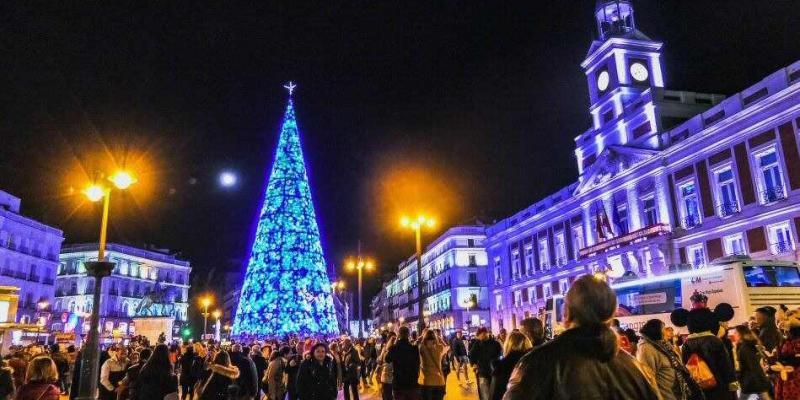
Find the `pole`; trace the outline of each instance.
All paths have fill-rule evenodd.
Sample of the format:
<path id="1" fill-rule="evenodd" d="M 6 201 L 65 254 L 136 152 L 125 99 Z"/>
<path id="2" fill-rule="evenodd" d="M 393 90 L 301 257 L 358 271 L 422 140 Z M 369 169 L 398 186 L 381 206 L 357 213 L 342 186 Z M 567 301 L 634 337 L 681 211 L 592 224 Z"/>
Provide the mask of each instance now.
<path id="1" fill-rule="evenodd" d="M 358 311 L 359 315 L 358 332 L 358 337 L 363 339 L 363 323 L 362 304 L 363 300 L 362 293 L 362 279 L 363 263 L 358 268 L 358 294 L 359 298 Z"/>
<path id="2" fill-rule="evenodd" d="M 101 222 L 101 226 L 99 242 L 98 255 L 98 261 L 104 261 L 106 248 L 107 229 L 109 212 L 110 194 L 110 190 L 106 190 L 104 197 L 103 210 Z"/>
<path id="3" fill-rule="evenodd" d="M 416 259 L 417 265 L 416 272 L 418 284 L 417 286 L 418 294 L 418 315 L 417 332 L 421 335 L 424 328 L 425 327 L 423 311 L 424 305 L 423 293 L 421 249 L 421 224 L 415 229 L 416 245 Z"/>
<path id="4" fill-rule="evenodd" d="M 207 330 L 208 314 L 208 303 L 204 304 L 204 329 L 203 338 L 205 338 L 207 334 Z"/>

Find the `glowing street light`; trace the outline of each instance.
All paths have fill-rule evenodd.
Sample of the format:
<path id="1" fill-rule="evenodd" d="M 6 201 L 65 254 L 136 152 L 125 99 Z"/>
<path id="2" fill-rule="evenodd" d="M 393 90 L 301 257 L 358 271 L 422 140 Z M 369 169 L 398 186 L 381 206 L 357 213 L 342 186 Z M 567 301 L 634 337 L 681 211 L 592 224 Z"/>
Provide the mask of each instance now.
<path id="1" fill-rule="evenodd" d="M 355 260 L 351 259 L 346 262 L 346 267 L 348 271 L 352 271 L 357 270 L 358 276 L 358 312 L 359 316 L 358 329 L 358 337 L 363 339 L 363 307 L 362 284 L 362 275 L 364 270 L 373 271 L 375 266 L 372 260 L 362 258 L 359 249 L 359 254 Z"/>
<path id="2" fill-rule="evenodd" d="M 236 185 L 238 178 L 236 174 L 230 171 L 222 171 L 219 176 L 219 181 L 220 185 L 227 188 Z"/>
<path id="3" fill-rule="evenodd" d="M 422 275 L 422 257 L 421 232 L 423 227 L 432 228 L 435 226 L 435 219 L 421 214 L 415 218 L 411 218 L 407 216 L 403 216 L 400 221 L 401 226 L 413 230 L 415 234 L 416 244 L 416 260 L 417 290 L 418 315 L 417 332 L 421 333 L 425 326 L 423 315 L 424 303 Z"/>
<path id="4" fill-rule="evenodd" d="M 200 299 L 200 303 L 204 308 L 203 317 L 204 315 L 204 325 L 203 336 L 207 335 L 207 325 L 209 313 L 208 309 L 211 304 L 213 304 L 213 300 L 210 296 L 206 296 Z"/>

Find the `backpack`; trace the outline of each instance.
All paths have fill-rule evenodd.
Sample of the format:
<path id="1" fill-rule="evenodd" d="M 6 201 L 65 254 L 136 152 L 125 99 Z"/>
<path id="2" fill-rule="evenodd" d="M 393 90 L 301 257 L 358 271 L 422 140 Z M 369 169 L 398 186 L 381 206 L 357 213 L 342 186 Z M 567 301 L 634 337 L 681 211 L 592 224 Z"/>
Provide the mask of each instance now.
<path id="1" fill-rule="evenodd" d="M 702 390 L 709 390 L 713 389 L 718 385 L 717 381 L 708 365 L 704 359 L 695 353 L 691 355 L 686 365 L 686 367 L 692 378 Z"/>

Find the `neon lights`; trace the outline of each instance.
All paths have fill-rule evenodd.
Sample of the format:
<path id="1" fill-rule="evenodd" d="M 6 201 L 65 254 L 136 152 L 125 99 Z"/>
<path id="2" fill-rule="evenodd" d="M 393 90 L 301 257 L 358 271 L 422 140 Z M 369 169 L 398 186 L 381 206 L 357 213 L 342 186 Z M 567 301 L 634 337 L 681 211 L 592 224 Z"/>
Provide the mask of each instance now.
<path id="1" fill-rule="evenodd" d="M 264 338 L 285 336 L 290 334 L 331 336 L 339 333 L 333 301 L 331 284 L 327 273 L 298 131 L 291 98 L 287 106 L 259 220 L 231 334 L 238 337 Z M 287 88 L 290 92 L 296 87 L 291 82 Z"/>

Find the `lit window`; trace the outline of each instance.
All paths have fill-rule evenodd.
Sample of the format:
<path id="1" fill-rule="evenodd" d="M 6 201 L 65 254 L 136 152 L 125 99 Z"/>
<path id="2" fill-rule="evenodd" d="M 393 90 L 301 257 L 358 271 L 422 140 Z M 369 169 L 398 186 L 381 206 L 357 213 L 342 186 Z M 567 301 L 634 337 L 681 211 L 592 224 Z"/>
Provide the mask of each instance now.
<path id="1" fill-rule="evenodd" d="M 704 248 L 702 244 L 690 246 L 689 245 L 686 249 L 690 264 L 697 268 L 700 267 L 705 266 L 706 262 L 705 252 Z"/>
<path id="2" fill-rule="evenodd" d="M 725 254 L 729 256 L 734 255 L 745 255 L 746 253 L 744 245 L 743 237 L 741 233 L 735 234 L 724 237 L 723 240 Z"/>
<path id="3" fill-rule="evenodd" d="M 535 287 L 532 287 L 526 290 L 530 291 L 529 292 L 529 301 L 532 306 L 535 303 L 536 299 L 536 292 Z"/>
<path id="4" fill-rule="evenodd" d="M 534 262 L 533 249 L 532 245 L 527 245 L 524 249 L 525 262 L 526 268 L 525 275 L 529 275 L 533 274 L 534 270 Z"/>
<path id="5" fill-rule="evenodd" d="M 543 238 L 538 241 L 539 249 L 539 264 L 541 269 L 549 269 L 549 261 L 548 242 L 547 238 Z"/>
<path id="6" fill-rule="evenodd" d="M 502 278 L 501 261 L 499 257 L 495 259 L 494 276 L 496 285 L 497 284 L 502 284 L 503 281 Z"/>
<path id="7" fill-rule="evenodd" d="M 700 217 L 699 206 L 695 183 L 693 181 L 680 186 L 681 202 L 681 206 L 683 214 L 684 227 L 688 229 L 699 225 L 701 221 Z"/>
<path id="8" fill-rule="evenodd" d="M 619 235 L 623 235 L 628 233 L 629 229 L 628 228 L 628 213 L 626 204 L 622 203 L 623 204 L 617 204 L 615 211 L 616 213 L 615 220 L 616 218 L 616 223 Z"/>
<path id="9" fill-rule="evenodd" d="M 771 254 L 782 254 L 792 252 L 794 249 L 794 243 L 792 237 L 791 230 L 788 222 L 784 222 L 779 224 L 769 226 L 768 230 Z"/>
<path id="10" fill-rule="evenodd" d="M 562 266 L 567 263 L 566 249 L 566 245 L 564 239 L 564 232 L 560 232 L 556 234 L 554 239 L 556 262 L 557 265 Z"/>
<path id="11" fill-rule="evenodd" d="M 579 250 L 584 247 L 583 227 L 579 225 L 572 228 L 572 232 L 574 259 L 578 259 L 579 254 Z"/>
<path id="12" fill-rule="evenodd" d="M 762 196 L 761 197 L 762 203 L 770 203 L 785 198 L 784 185 L 783 186 L 782 174 L 777 153 L 773 147 L 767 151 L 757 155 L 757 164 L 759 169 L 758 180 Z"/>
<path id="13" fill-rule="evenodd" d="M 651 196 L 652 197 L 646 198 L 642 201 L 642 205 L 645 222 L 645 226 L 650 226 L 654 225 L 658 223 L 658 219 L 657 215 L 655 197 Z"/>
<path id="14" fill-rule="evenodd" d="M 521 291 L 514 291 L 513 294 L 514 299 L 514 303 L 515 307 L 521 307 L 522 305 L 522 295 Z"/>
<path id="15" fill-rule="evenodd" d="M 717 190 L 718 214 L 722 217 L 726 217 L 738 212 L 739 210 L 735 181 L 732 169 L 730 167 L 716 172 Z"/>
<path id="16" fill-rule="evenodd" d="M 518 279 L 521 274 L 521 264 L 520 255 L 518 250 L 514 250 L 513 252 L 512 250 L 512 280 L 514 280 Z"/>
<path id="17" fill-rule="evenodd" d="M 543 285 L 544 293 L 544 297 L 545 299 L 549 299 L 552 298 L 552 288 L 550 284 L 548 283 L 547 283 Z"/>
<path id="18" fill-rule="evenodd" d="M 559 281 L 560 293 L 562 294 L 566 294 L 569 288 L 569 283 L 567 279 L 562 279 Z"/>

